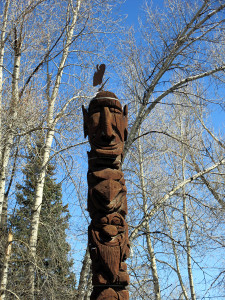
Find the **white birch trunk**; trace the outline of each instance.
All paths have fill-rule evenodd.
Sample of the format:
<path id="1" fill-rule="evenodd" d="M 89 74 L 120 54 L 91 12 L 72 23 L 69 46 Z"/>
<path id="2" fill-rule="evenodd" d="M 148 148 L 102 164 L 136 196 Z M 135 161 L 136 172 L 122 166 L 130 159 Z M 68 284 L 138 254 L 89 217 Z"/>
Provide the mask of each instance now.
<path id="1" fill-rule="evenodd" d="M 187 214 L 186 205 L 185 188 L 183 188 L 183 215 L 185 231 L 186 243 L 187 260 L 188 270 L 189 283 L 191 294 L 191 298 L 192 300 L 196 300 L 194 285 L 192 270 L 191 257 L 191 253 L 190 238 L 189 231 Z"/>
<path id="2" fill-rule="evenodd" d="M 19 82 L 20 66 L 21 56 L 19 52 L 15 53 L 14 64 L 14 68 L 12 78 L 12 96 L 10 108 L 10 119 L 9 123 L 7 127 L 8 133 L 7 131 L 6 135 L 4 139 L 3 138 L 5 145 L 3 145 L 2 156 L 2 163 L 0 173 L 0 204 L 1 202 L 0 209 L 0 220 L 1 222 L 2 210 L 3 206 L 5 189 L 6 177 L 6 173 L 9 160 L 10 152 L 12 148 L 14 135 L 13 131 L 14 119 L 15 121 L 17 115 L 16 108 L 19 99 L 18 80 Z"/>
<path id="3" fill-rule="evenodd" d="M 10 107 L 10 119 L 9 123 L 7 127 L 7 130 L 5 138 L 3 139 L 5 144 L 3 145 L 2 156 L 2 163 L 0 173 L 0 204 L 1 202 L 0 209 L 0 224 L 1 222 L 2 210 L 3 206 L 5 189 L 6 177 L 6 173 L 9 160 L 10 152 L 12 148 L 14 135 L 13 131 L 14 119 L 15 121 L 17 115 L 16 108 L 19 99 L 18 80 L 19 82 L 20 67 L 21 55 L 19 50 L 15 51 L 14 64 L 14 66 L 12 78 L 12 97 Z"/>
<path id="4" fill-rule="evenodd" d="M 45 181 L 46 171 L 47 165 L 49 160 L 52 143 L 55 131 L 54 110 L 55 103 L 57 98 L 59 88 L 61 81 L 62 75 L 66 60 L 68 56 L 69 48 L 72 42 L 73 33 L 81 3 L 81 0 L 77 0 L 77 5 L 73 12 L 73 18 L 72 22 L 68 27 L 67 35 L 67 39 L 59 66 L 57 75 L 51 98 L 49 100 L 48 114 L 47 116 L 48 130 L 46 138 L 44 154 L 38 181 L 36 188 L 35 194 L 35 198 L 32 216 L 31 225 L 31 229 L 29 241 L 30 255 L 31 262 L 30 262 L 28 270 L 29 292 L 28 299 L 33 300 L 35 292 L 35 273 L 36 255 L 36 251 L 38 232 L 39 222 L 43 196 L 43 190 Z"/>
<path id="5" fill-rule="evenodd" d="M 192 270 L 191 257 L 191 250 L 190 239 L 189 230 L 187 213 L 186 202 L 186 197 L 185 186 L 182 187 L 183 213 L 184 227 L 185 231 L 186 243 L 187 263 L 188 269 L 188 273 L 189 283 L 191 294 L 191 298 L 192 300 L 196 300 L 194 285 Z M 185 147 L 183 143 L 182 146 L 182 180 L 184 181 L 186 180 L 185 175 L 185 157 L 186 159 Z M 181 124 L 181 131 L 182 139 L 184 139 L 183 124 Z"/>
<path id="6" fill-rule="evenodd" d="M 7 219 L 8 203 L 8 196 L 4 195 L 4 198 L 2 210 L 1 224 L 1 228 L 3 231 L 7 229 Z"/>
<path id="7" fill-rule="evenodd" d="M 151 239 L 149 231 L 150 231 L 149 222 L 147 222 L 146 225 L 146 239 L 147 243 L 148 251 L 150 257 L 151 263 L 151 268 L 153 279 L 153 283 L 155 296 L 155 300 L 159 300 L 161 299 L 161 295 L 159 281 L 157 270 L 156 260 L 153 245 L 152 247 Z"/>
<path id="8" fill-rule="evenodd" d="M 146 231 L 146 239 L 148 252 L 150 257 L 151 265 L 151 270 L 153 278 L 153 284 L 154 288 L 155 300 L 160 300 L 161 298 L 160 288 L 158 275 L 157 270 L 156 260 L 153 246 L 151 241 L 150 232 L 149 219 L 147 211 L 147 200 L 145 188 L 144 172 L 143 167 L 142 149 L 141 147 L 140 140 L 138 140 L 138 152 L 139 156 L 140 176 L 141 188 L 142 192 L 143 204 L 144 212 L 146 223 L 145 227 Z M 139 129 L 139 133 L 140 135 L 140 131 Z"/>
<path id="9" fill-rule="evenodd" d="M 43 190 L 45 179 L 46 172 L 46 168 L 50 154 L 51 147 L 54 135 L 54 130 L 50 130 L 47 135 L 45 149 L 43 156 L 43 160 L 41 168 L 41 171 L 37 185 L 35 195 L 35 201 L 34 206 L 32 210 L 31 229 L 30 237 L 29 239 L 29 243 L 30 257 L 31 261 L 29 265 L 28 271 L 29 289 L 29 299 L 34 299 L 34 286 L 35 276 L 36 254 L 36 250 L 38 231 L 39 221 L 43 195 Z"/>
<path id="10" fill-rule="evenodd" d="M 211 182 L 207 180 L 205 176 L 202 175 L 201 178 L 203 182 L 214 197 L 218 202 L 223 210 L 224 208 L 225 210 L 225 201 L 221 199 L 221 198 L 217 192 L 210 183 Z M 196 171 L 199 172 L 200 172 L 200 169 L 196 161 L 195 160 L 193 153 L 189 152 L 194 166 Z"/>
<path id="11" fill-rule="evenodd" d="M 12 231 L 9 231 L 8 236 L 8 242 L 7 244 L 5 256 L 3 266 L 3 270 L 1 280 L 0 289 L 0 293 L 1 297 L 0 298 L 1 300 L 5 300 L 5 293 L 7 284 L 8 272 L 9 261 L 11 253 L 11 249 L 12 245 L 13 236 L 11 232 Z"/>
<path id="12" fill-rule="evenodd" d="M 1 219 L 3 204 L 4 200 L 5 182 L 5 162 L 2 155 L 3 151 L 4 145 L 2 145 L 2 124 L 1 120 L 2 114 L 2 98 L 3 78 L 3 69 L 4 53 L 5 47 L 4 43 L 6 31 L 7 22 L 8 16 L 8 12 L 10 0 L 7 0 L 5 3 L 4 13 L 3 20 L 1 35 L 0 48 L 0 225 L 1 223 Z"/>
<path id="13" fill-rule="evenodd" d="M 173 238 L 173 234 L 172 225 L 169 220 L 165 211 L 164 210 L 164 214 L 165 214 L 169 229 L 172 243 L 172 246 L 174 254 L 176 265 L 176 269 L 178 277 L 183 294 L 185 298 L 185 300 L 189 300 L 188 295 L 183 282 L 180 270 L 179 261 L 179 260 L 175 243 Z"/>
<path id="14" fill-rule="evenodd" d="M 87 247 L 83 261 L 82 267 L 80 275 L 79 285 L 78 286 L 76 299 L 79 300 L 85 300 L 85 294 L 87 297 L 89 285 L 93 285 L 91 284 L 93 283 L 89 282 L 89 279 L 92 281 L 92 277 L 90 273 L 90 269 L 91 261 L 88 248 Z M 89 278 L 88 277 L 89 275 Z"/>
<path id="15" fill-rule="evenodd" d="M 2 125 L 2 101 L 3 79 L 3 71 L 4 49 L 5 45 L 4 44 L 8 15 L 10 0 L 6 0 L 5 4 L 1 36 L 0 55 L 0 115 L 1 113 L 0 120 L 0 226 L 2 229 L 2 233 L 3 233 L 1 237 L 3 246 L 7 243 L 4 239 L 6 238 L 4 232 L 6 232 L 7 214 L 7 200 L 8 198 L 5 194 L 6 175 L 10 154 L 12 148 L 14 135 L 12 130 L 14 121 L 16 117 L 16 106 L 18 102 L 19 97 L 18 90 L 18 83 L 20 71 L 20 62 L 21 58 L 20 51 L 20 47 L 21 43 L 17 44 L 19 46 L 14 48 L 14 59 L 12 79 L 12 87 L 10 108 L 9 117 L 9 122 L 7 125 L 7 130 L 5 135 L 3 138 Z M 8 262 L 10 257 L 12 236 L 11 232 L 9 232 L 8 237 L 8 244 L 5 253 L 3 248 L 2 256 L 2 260 L 1 281 L 0 285 L 2 294 L 1 299 L 5 299 L 5 292 L 7 283 L 8 273 Z"/>
<path id="16" fill-rule="evenodd" d="M 91 293 L 92 293 L 93 286 L 92 285 L 92 278 L 91 274 L 92 276 L 91 270 L 89 270 L 89 275 L 87 285 L 87 289 L 86 294 L 84 300 L 90 300 Z"/>

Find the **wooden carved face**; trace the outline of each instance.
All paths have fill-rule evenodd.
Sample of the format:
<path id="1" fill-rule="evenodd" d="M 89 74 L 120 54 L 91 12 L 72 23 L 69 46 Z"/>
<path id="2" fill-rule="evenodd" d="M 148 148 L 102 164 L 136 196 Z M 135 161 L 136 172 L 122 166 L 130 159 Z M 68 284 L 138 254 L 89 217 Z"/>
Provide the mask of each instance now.
<path id="1" fill-rule="evenodd" d="M 98 243 L 113 247 L 118 246 L 120 246 L 126 248 L 128 243 L 128 228 L 127 223 L 126 223 L 124 218 L 118 213 L 114 212 L 114 213 L 103 216 L 99 218 L 99 216 L 92 220 L 93 228 L 92 226 L 93 233 L 95 236 L 94 240 L 98 241 Z M 125 251 L 125 249 L 122 250 Z"/>
<path id="2" fill-rule="evenodd" d="M 108 99 L 110 98 L 99 97 L 101 98 L 96 98 L 91 101 L 88 111 L 83 107 L 84 121 L 84 130 L 85 138 L 88 134 L 90 144 L 92 149 L 100 153 L 105 154 L 113 154 L 118 155 L 122 153 L 123 149 L 123 144 L 127 137 L 127 117 L 128 111 L 126 105 L 123 110 L 120 102 L 114 98 Z"/>

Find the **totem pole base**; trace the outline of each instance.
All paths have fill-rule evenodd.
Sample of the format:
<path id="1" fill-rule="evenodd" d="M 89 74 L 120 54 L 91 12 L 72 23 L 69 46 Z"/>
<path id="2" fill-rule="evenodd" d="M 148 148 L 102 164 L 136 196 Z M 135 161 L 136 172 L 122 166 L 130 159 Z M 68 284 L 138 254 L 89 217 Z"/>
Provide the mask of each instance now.
<path id="1" fill-rule="evenodd" d="M 111 288 L 113 287 L 106 288 L 105 286 L 103 287 L 94 287 L 93 291 L 91 295 L 90 300 L 129 300 L 129 292 L 123 288 L 121 289 L 117 287 Z"/>

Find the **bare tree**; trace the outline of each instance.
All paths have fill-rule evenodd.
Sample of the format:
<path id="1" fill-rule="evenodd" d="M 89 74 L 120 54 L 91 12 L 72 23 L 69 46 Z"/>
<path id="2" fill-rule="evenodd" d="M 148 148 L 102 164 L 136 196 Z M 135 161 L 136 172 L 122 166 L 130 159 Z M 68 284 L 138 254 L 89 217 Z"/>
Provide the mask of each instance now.
<path id="1" fill-rule="evenodd" d="M 214 78 L 219 81 L 223 81 L 223 71 L 225 67 L 221 56 L 217 49 L 221 48 L 221 55 L 223 55 L 223 40 L 224 20 L 223 16 L 225 5 L 222 1 L 195 1 L 191 5 L 189 1 L 178 1 L 168 0 L 165 5 L 165 10 L 157 11 L 153 11 L 150 6 L 146 4 L 145 9 L 145 14 L 141 22 L 141 43 L 136 44 L 134 32 L 130 31 L 127 40 L 120 42 L 120 48 L 122 59 L 120 70 L 125 89 L 125 97 L 129 99 L 135 99 L 140 103 L 139 112 L 131 124 L 129 136 L 126 147 L 126 152 L 130 148 L 137 135 L 138 129 L 150 114 L 156 105 L 167 99 L 169 95 L 176 93 L 189 83 L 197 81 L 204 78 Z"/>
<path id="2" fill-rule="evenodd" d="M 203 245 L 208 242 L 215 249 L 219 243 L 218 256 L 224 243 L 219 232 L 221 228 L 214 214 L 221 220 L 220 214 L 223 210 L 223 197 L 221 191 L 223 186 L 224 152 L 222 138 L 218 138 L 207 122 L 207 114 L 212 107 L 217 105 L 224 109 L 224 98 L 220 95 L 221 87 L 224 81 L 224 17 L 224 1 L 174 1 L 170 0 L 165 2 L 165 6 L 155 11 L 148 2 L 140 19 L 140 37 L 132 28 L 128 32 L 126 40 L 121 39 L 118 48 L 122 58 L 118 67 L 123 85 L 122 98 L 128 99 L 130 112 L 130 129 L 125 151 L 125 168 L 130 185 L 130 212 L 132 221 L 130 238 L 133 242 L 134 251 L 139 257 L 143 256 L 143 260 L 137 258 L 136 270 L 132 261 L 131 268 L 134 280 L 139 279 L 135 284 L 137 292 L 143 291 L 142 298 L 151 296 L 144 296 L 143 281 L 149 282 L 147 275 L 141 273 L 140 268 L 148 252 L 147 243 L 143 245 L 142 236 L 148 236 L 147 224 L 150 224 L 151 241 L 155 256 L 159 284 L 162 297 L 182 297 L 194 299 L 198 296 L 198 286 L 194 279 L 197 267 L 204 278 L 204 263 L 206 263 L 207 252 Z M 143 159 L 143 177 L 137 167 L 138 157 L 137 153 L 138 145 L 137 140 L 141 140 Z M 139 194 L 143 194 L 140 178 L 144 178 L 145 193 L 148 205 L 144 213 Z M 173 277 L 180 281 L 173 293 L 168 287 L 174 284 Z M 211 235 L 219 236 L 212 240 L 208 232 L 210 223 L 214 231 Z M 183 121 L 184 135 L 178 129 Z M 185 255 L 188 263 L 184 264 L 180 257 Z M 206 286 L 211 285 L 208 280 Z M 150 263 L 149 268 L 154 267 Z"/>
<path id="3" fill-rule="evenodd" d="M 160 300 L 161 298 L 160 287 L 158 275 L 154 250 L 152 245 L 150 233 L 150 229 L 148 213 L 148 208 L 146 190 L 146 186 L 144 173 L 143 166 L 143 154 L 140 140 L 138 140 L 138 148 L 139 166 L 140 170 L 139 172 L 141 189 L 143 201 L 143 210 L 145 217 L 145 223 L 146 239 L 147 249 L 150 259 L 150 265 L 152 273 L 153 279 L 154 292 L 155 298 L 156 300 Z M 139 131 L 139 136 L 140 134 L 140 129 Z"/>
<path id="4" fill-rule="evenodd" d="M 7 24 L 8 14 L 9 5 L 10 1 L 6 1 L 4 9 L 3 20 L 1 35 L 0 63 L 0 100 L 1 114 L 2 112 L 2 99 L 3 81 L 3 65 L 5 48 L 5 44 L 6 28 Z M 4 176 L 6 165 L 5 167 L 5 162 L 1 168 L 2 170 L 0 180 L 1 180 L 0 185 L 0 214 L 1 216 L 4 197 L 4 189 L 5 183 L 4 179 L 5 175 Z M 1 116 L 0 119 L 0 137 L 2 141 L 2 128 L 1 130 L 2 125 Z M 3 160 L 4 162 L 4 160 L 2 157 L 2 147 L 1 145 L 0 158 L 1 164 Z"/>
<path id="5" fill-rule="evenodd" d="M 134 143 L 132 153 L 129 157 L 129 164 L 125 164 L 130 193 L 129 197 L 131 220 L 130 225 L 132 246 L 135 254 L 131 258 L 131 273 L 132 277 L 138 276 L 139 281 L 134 284 L 144 299 L 152 297 L 151 291 L 147 288 L 148 282 L 152 280 L 154 289 L 158 285 L 161 291 L 162 297 L 194 299 L 198 296 L 199 283 L 195 281 L 196 268 L 202 273 L 201 278 L 205 276 L 206 261 L 210 254 L 207 251 L 206 244 L 217 250 L 218 255 L 222 255 L 223 239 L 220 232 L 222 224 L 214 218 L 216 211 L 221 211 L 220 203 L 213 199 L 212 187 L 216 195 L 219 189 L 214 185 L 220 186 L 223 182 L 222 170 L 224 166 L 223 151 L 216 151 L 221 154 L 212 161 L 203 156 L 208 138 L 204 129 L 195 114 L 191 105 L 187 105 L 188 99 L 185 92 L 173 98 L 173 105 L 168 107 L 158 107 L 150 122 L 144 122 L 142 132 L 149 132 L 150 138 L 146 135 L 139 133 L 139 139 Z M 156 281 L 154 274 L 147 274 L 140 271 L 151 257 L 149 267 L 150 271 L 155 265 L 158 276 Z M 193 155 L 199 159 L 202 163 L 198 170 L 193 162 Z M 140 150 L 142 154 L 142 168 L 139 168 L 137 163 Z M 144 189 L 146 204 L 141 203 L 140 199 Z M 203 178 L 207 178 L 211 185 L 210 191 Z M 148 237 L 151 237 L 151 252 L 149 248 Z M 136 252 L 138 257 L 136 267 L 134 263 Z M 219 272 L 220 266 L 214 262 L 214 266 Z M 199 109 L 205 110 L 204 106 L 199 103 Z M 210 281 L 206 281 L 206 286 L 210 287 Z M 154 298 L 159 294 L 154 290 Z M 208 231 L 211 225 L 211 237 Z M 155 263 L 151 263 L 154 254 Z M 210 146 L 217 148 L 217 143 Z M 186 263 L 183 262 L 186 256 Z"/>

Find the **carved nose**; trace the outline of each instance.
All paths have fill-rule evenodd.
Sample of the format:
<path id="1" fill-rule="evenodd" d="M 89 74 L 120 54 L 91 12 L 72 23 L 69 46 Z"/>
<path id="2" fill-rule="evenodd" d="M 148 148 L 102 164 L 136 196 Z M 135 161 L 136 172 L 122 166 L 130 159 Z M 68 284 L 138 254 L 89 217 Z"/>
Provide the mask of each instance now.
<path id="1" fill-rule="evenodd" d="M 107 138 L 113 138 L 114 136 L 112 126 L 112 116 L 110 112 L 108 107 L 104 107 L 104 109 L 102 115 L 102 130 L 103 136 L 105 136 Z"/>

